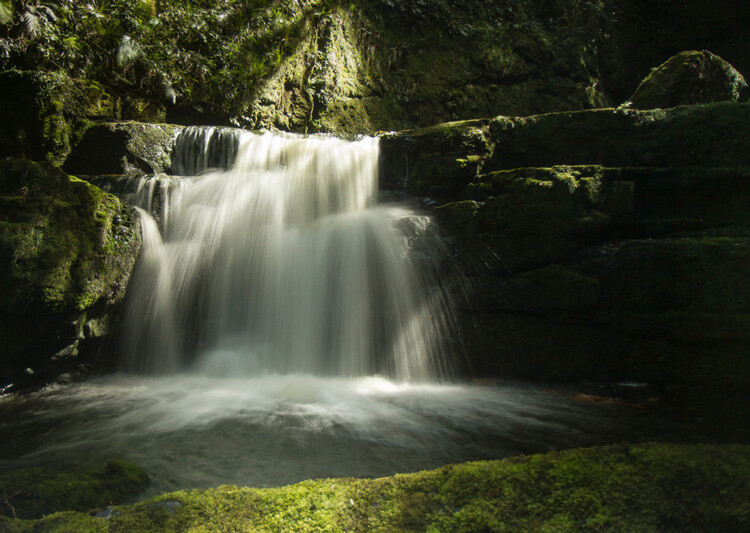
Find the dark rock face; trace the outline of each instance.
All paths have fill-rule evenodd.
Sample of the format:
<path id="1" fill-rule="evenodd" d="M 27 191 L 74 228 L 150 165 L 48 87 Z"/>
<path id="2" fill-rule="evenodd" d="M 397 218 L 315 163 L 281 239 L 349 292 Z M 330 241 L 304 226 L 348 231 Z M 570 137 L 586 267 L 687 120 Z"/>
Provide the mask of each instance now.
<path id="1" fill-rule="evenodd" d="M 603 110 L 457 123 L 384 137 L 382 145 L 384 161 L 406 161 L 386 178 L 437 200 L 435 212 L 446 231 L 455 236 L 455 255 L 468 279 L 469 295 L 463 319 L 463 342 L 474 374 L 541 379 L 629 380 L 656 383 L 699 383 L 738 387 L 750 383 L 750 337 L 747 333 L 750 321 L 750 163 L 746 158 L 748 104 L 722 103 L 657 111 Z M 455 139 L 483 139 L 482 143 L 461 143 Z M 405 149 L 400 158 L 390 151 Z M 439 159 L 443 165 L 425 165 Z"/>
<path id="2" fill-rule="evenodd" d="M 86 182 L 69 176 L 55 168 L 18 159 L 0 161 L 0 326 L 0 383 L 21 385 L 46 381 L 66 372 L 78 372 L 92 363 L 101 340 L 108 331 L 114 309 L 122 301 L 141 243 L 140 229 L 134 209 Z"/>
<path id="3" fill-rule="evenodd" d="M 705 51 L 685 51 L 674 56 L 658 67 L 646 77 L 629 100 L 633 108 L 642 109 L 669 108 L 681 105 L 704 104 L 725 101 L 739 101 L 742 94 L 748 87 L 743 76 L 728 63 L 716 55 Z"/>
<path id="4" fill-rule="evenodd" d="M 132 170 L 137 170 L 152 174 L 166 172 L 172 167 L 171 154 L 177 134 L 181 128 L 173 125 L 140 123 L 136 122 L 114 122 L 92 125 L 84 134 L 65 161 L 64 168 L 67 172 L 80 175 L 119 174 Z"/>

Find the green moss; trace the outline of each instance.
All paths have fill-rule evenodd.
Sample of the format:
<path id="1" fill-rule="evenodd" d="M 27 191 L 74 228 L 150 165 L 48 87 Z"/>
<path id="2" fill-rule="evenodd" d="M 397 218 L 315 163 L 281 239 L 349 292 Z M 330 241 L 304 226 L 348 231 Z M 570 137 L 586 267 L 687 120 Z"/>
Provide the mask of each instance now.
<path id="1" fill-rule="evenodd" d="M 0 311 L 3 315 L 2 337 L 9 340 L 0 344 L 0 381 L 19 385 L 30 380 L 55 379 L 56 369 L 77 368 L 92 361 L 85 358 L 72 359 L 95 331 L 105 331 L 112 307 L 122 301 L 141 243 L 140 230 L 134 209 L 89 183 L 69 176 L 56 168 L 19 159 L 0 160 L 0 203 L 4 208 L 0 213 Z M 103 322 L 88 334 L 83 325 L 87 319 Z M 30 366 L 35 372 L 29 377 L 22 371 Z"/>
<path id="2" fill-rule="evenodd" d="M 713 445 L 625 444 L 492 461 L 451 465 L 436 470 L 371 480 L 333 479 L 309 481 L 283 488 L 256 489 L 227 486 L 207 490 L 174 492 L 134 505 L 116 507 L 109 518 L 92 518 L 82 514 L 60 513 L 35 522 L 9 521 L 0 524 L 12 531 L 68 531 L 75 526 L 94 531 L 104 523 L 109 531 L 447 531 L 595 531 L 612 530 L 657 531 L 707 530 L 738 531 L 748 528 L 750 461 L 750 447 L 735 445 Z"/>
<path id="3" fill-rule="evenodd" d="M 499 171 L 474 177 L 474 181 L 466 185 L 460 196 L 467 196 L 475 202 L 450 203 L 435 210 L 442 219 L 468 237 L 479 237 L 488 243 L 500 256 L 505 264 L 512 269 L 538 266 L 550 261 L 557 262 L 566 260 L 570 253 L 588 242 L 594 242 L 608 227 L 610 216 L 606 211 L 611 171 L 596 166 L 570 167 L 562 166 L 549 168 L 523 168 L 506 171 Z"/>
<path id="4" fill-rule="evenodd" d="M 444 223 L 453 230 L 457 230 L 466 234 L 474 234 L 478 233 L 479 225 L 478 213 L 481 206 L 477 201 L 470 200 L 453 202 L 436 207 L 436 213 Z"/>
<path id="5" fill-rule="evenodd" d="M 408 182 L 408 190 L 413 194 L 428 194 L 440 197 L 451 196 L 463 190 L 471 180 L 475 178 L 482 161 L 480 156 L 473 155 L 464 158 L 461 153 L 454 152 L 446 153 L 422 153 L 412 167 Z"/>
<path id="6" fill-rule="evenodd" d="M 643 81 L 630 99 L 633 108 L 642 109 L 667 108 L 680 105 L 701 104 L 724 101 L 739 101 L 741 93 L 748 88 L 743 76 L 728 63 L 719 57 L 707 51 L 684 51 L 672 57 L 651 72 Z"/>
<path id="7" fill-rule="evenodd" d="M 8 160 L 0 164 L 1 183 L 0 193 L 9 193 L 10 198 L 17 198 L 19 190 L 24 201 L 12 211 L 5 211 L 2 215 L 0 246 L 3 268 L 2 284 L 5 295 L 0 309 L 7 314 L 40 314 L 70 309 L 82 311 L 102 297 L 114 299 L 125 290 L 120 285 L 124 272 L 118 267 L 124 259 L 118 255 L 131 253 L 137 230 L 132 209 L 123 206 L 118 199 L 81 180 L 71 178 L 57 170 L 21 160 Z"/>
<path id="8" fill-rule="evenodd" d="M 121 461 L 111 461 L 104 468 L 83 473 L 61 473 L 42 468 L 12 470 L 0 473 L 0 497 L 5 503 L 0 509 L 0 515 L 27 519 L 36 518 L 64 510 L 77 511 L 84 511 L 97 507 L 102 507 L 131 498 L 142 492 L 149 482 L 147 474 L 140 467 Z"/>

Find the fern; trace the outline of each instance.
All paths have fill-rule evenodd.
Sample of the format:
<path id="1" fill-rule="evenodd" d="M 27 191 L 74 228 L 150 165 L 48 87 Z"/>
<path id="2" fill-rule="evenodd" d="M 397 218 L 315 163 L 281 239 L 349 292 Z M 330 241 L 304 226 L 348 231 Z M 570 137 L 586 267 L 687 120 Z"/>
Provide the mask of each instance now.
<path id="1" fill-rule="evenodd" d="M 41 21 L 40 17 L 36 14 L 35 10 L 27 10 L 22 16 L 24 31 L 30 39 L 34 39 L 38 37 L 41 33 Z"/>
<path id="2" fill-rule="evenodd" d="M 155 0 L 142 0 L 137 2 L 134 9 L 134 13 L 139 21 L 143 22 L 147 21 L 152 18 L 156 15 L 156 4 Z"/>
<path id="3" fill-rule="evenodd" d="M 129 66 L 141 56 L 141 49 L 137 42 L 128 35 L 122 35 L 117 50 L 116 61 L 118 68 L 125 68 Z"/>

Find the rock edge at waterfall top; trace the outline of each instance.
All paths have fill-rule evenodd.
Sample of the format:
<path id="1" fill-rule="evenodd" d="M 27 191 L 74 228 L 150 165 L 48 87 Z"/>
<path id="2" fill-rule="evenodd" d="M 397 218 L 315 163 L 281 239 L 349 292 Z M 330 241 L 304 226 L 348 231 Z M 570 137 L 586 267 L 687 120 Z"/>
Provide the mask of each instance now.
<path id="1" fill-rule="evenodd" d="M 555 452 L 496 461 L 451 465 L 431 471 L 374 479 L 321 479 L 279 488 L 259 489 L 224 486 L 202 491 L 184 491 L 166 494 L 140 503 L 87 513 L 60 512 L 35 521 L 0 519 L 0 528 L 6 531 L 402 531 L 600 531 L 609 530 L 676 531 L 694 530 L 741 531 L 750 527 L 750 494 L 747 481 L 750 475 L 750 446 L 728 445 L 619 444 L 611 446 Z"/>

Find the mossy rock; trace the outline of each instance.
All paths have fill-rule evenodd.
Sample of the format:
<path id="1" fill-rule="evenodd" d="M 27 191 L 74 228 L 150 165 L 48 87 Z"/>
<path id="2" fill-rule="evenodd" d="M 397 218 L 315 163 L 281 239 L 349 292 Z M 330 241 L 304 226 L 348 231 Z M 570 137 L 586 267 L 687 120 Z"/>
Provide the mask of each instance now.
<path id="1" fill-rule="evenodd" d="M 11 70 L 0 72 L 0 106 L 4 111 L 4 121 L 0 139 L 0 156 L 21 156 L 39 160 L 46 160 L 54 164 L 61 164 L 75 142 L 76 135 L 86 126 L 81 119 L 90 118 L 112 117 L 116 114 L 114 99 L 96 82 L 72 79 L 64 73 Z"/>
<path id="2" fill-rule="evenodd" d="M 489 136 L 494 149 L 493 154 L 483 168 L 484 172 L 530 166 L 543 167 L 554 165 L 600 165 L 614 167 L 750 167 L 750 104 L 723 102 L 711 104 L 679 107 L 665 110 L 642 111 L 623 109 L 606 109 L 550 114 L 516 118 L 498 117 L 491 124 Z"/>
<path id="3" fill-rule="evenodd" d="M 127 501 L 143 492 L 149 483 L 149 478 L 145 471 L 138 466 L 118 460 L 109 462 L 104 468 L 81 473 L 66 473 L 44 468 L 33 468 L 0 472 L 0 499 L 5 503 L 0 508 L 0 516 L 32 519 L 62 511 L 85 511 Z"/>
<path id="4" fill-rule="evenodd" d="M 448 228 L 468 239 L 478 239 L 477 245 L 487 245 L 498 254 L 506 268 L 513 270 L 533 268 L 551 262 L 565 262 L 575 250 L 598 240 L 609 224 L 611 209 L 629 210 L 632 203 L 632 190 L 620 190 L 612 186 L 610 170 L 595 166 L 569 167 L 562 166 L 547 168 L 522 168 L 506 171 L 499 171 L 474 177 L 459 196 L 468 196 L 471 200 L 448 203 L 438 207 L 435 212 Z"/>
<path id="5" fill-rule="evenodd" d="M 726 101 L 739 101 L 742 93 L 749 88 L 742 75 L 727 62 L 710 52 L 704 51 L 684 51 L 672 57 L 649 74 L 638 87 L 630 99 L 631 107 L 638 109 L 670 108 L 681 105 L 704 104 Z"/>
<path id="6" fill-rule="evenodd" d="M 58 513 L 36 521 L 0 519 L 0 526 L 9 532 L 100 531 L 328 531 L 415 531 L 456 532 L 498 531 L 553 531 L 568 532 L 618 530 L 647 531 L 742 531 L 750 527 L 750 486 L 750 447 L 738 445 L 622 444 L 447 466 L 435 470 L 376 479 L 327 479 L 303 482 L 289 487 L 259 489 L 225 486 L 212 489 L 175 492 L 132 505 L 114 507 L 106 517 L 72 512 Z"/>
<path id="7" fill-rule="evenodd" d="M 453 194 L 471 181 L 481 168 L 483 162 L 491 154 L 491 144 L 487 136 L 489 120 L 468 120 L 435 125 L 421 129 L 386 133 L 379 135 L 381 167 L 381 188 L 390 189 L 406 189 L 417 194 Z"/>
<path id="8" fill-rule="evenodd" d="M 457 152 L 448 152 L 446 153 L 422 153 L 414 164 L 410 171 L 407 190 L 413 194 L 428 194 L 442 197 L 454 195 L 464 189 L 476 176 L 482 162 L 482 157 L 478 155 L 470 155 L 466 157 Z"/>
<path id="9" fill-rule="evenodd" d="M 87 130 L 65 161 L 63 168 L 68 172 L 79 175 L 123 174 L 132 169 L 152 174 L 167 172 L 171 166 L 171 154 L 176 136 L 182 127 L 173 125 L 136 122 L 116 122 L 93 125 Z"/>
<path id="10" fill-rule="evenodd" d="M 3 384 L 20 379 L 25 368 L 30 368 L 42 379 L 38 372 L 67 368 L 65 361 L 76 356 L 80 344 L 107 329 L 100 321 L 109 322 L 109 312 L 122 301 L 141 243 L 140 227 L 134 209 L 87 182 L 71 177 L 54 167 L 19 159 L 0 160 L 0 307 L 3 341 L 0 345 L 0 366 Z"/>

